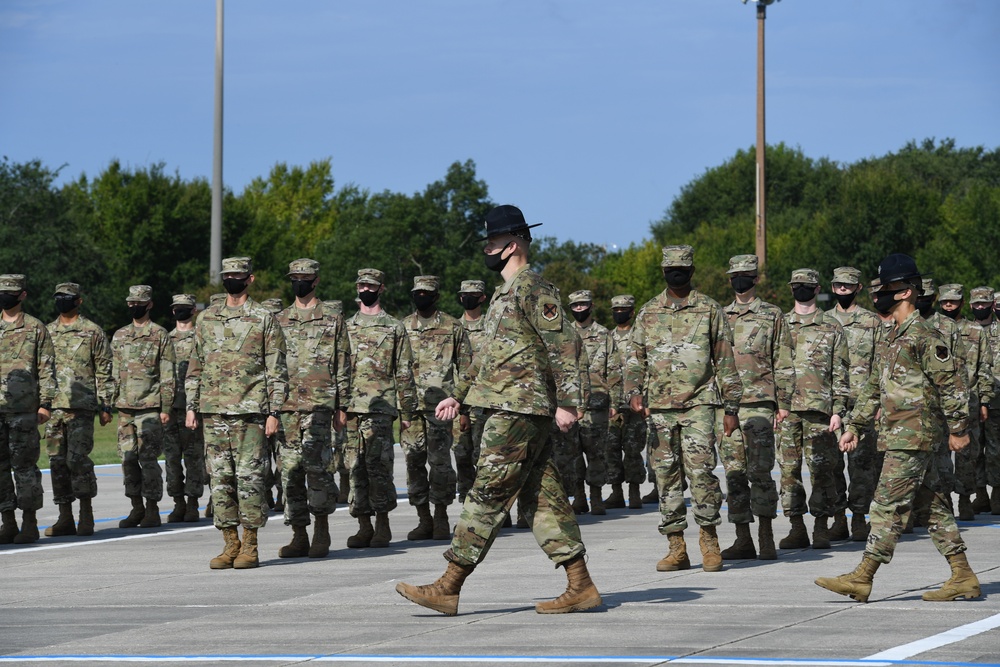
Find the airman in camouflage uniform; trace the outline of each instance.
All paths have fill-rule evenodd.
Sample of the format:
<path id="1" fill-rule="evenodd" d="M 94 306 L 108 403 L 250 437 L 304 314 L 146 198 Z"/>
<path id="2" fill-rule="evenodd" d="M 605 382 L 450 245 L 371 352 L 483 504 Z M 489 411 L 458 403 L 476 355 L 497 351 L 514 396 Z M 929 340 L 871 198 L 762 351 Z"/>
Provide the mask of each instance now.
<path id="1" fill-rule="evenodd" d="M 248 296 L 247 289 L 254 281 L 250 257 L 232 257 L 223 260 L 221 276 L 228 295 L 223 302 L 208 307 L 199 317 L 195 327 L 195 342 L 186 377 L 187 409 L 186 425 L 193 430 L 202 422 L 210 472 L 214 524 L 222 532 L 225 544 L 222 554 L 210 561 L 210 569 L 247 569 L 259 566 L 257 530 L 267 523 L 267 510 L 264 472 L 269 460 L 267 439 L 280 429 L 280 410 L 288 396 L 288 375 L 286 363 L 286 343 L 281 327 L 270 312 Z M 242 541 L 237 533 L 240 524 L 243 528 Z"/>
<path id="2" fill-rule="evenodd" d="M 176 324 L 169 334 L 176 358 L 176 390 L 170 418 L 164 429 L 164 456 L 166 475 L 167 494 L 174 500 L 175 506 L 167 518 L 169 523 L 186 522 L 197 522 L 199 518 L 199 501 L 204 492 L 206 474 L 203 435 L 201 429 L 191 430 L 185 427 L 187 402 L 184 387 L 187 371 L 195 340 L 194 319 L 197 303 L 195 294 L 178 294 L 172 296 L 171 311 Z"/>
<path id="3" fill-rule="evenodd" d="M 395 589 L 410 601 L 449 615 L 457 613 L 460 590 L 465 579 L 487 555 L 516 497 L 537 541 L 550 560 L 566 569 L 568 584 L 566 592 L 557 599 L 535 605 L 538 613 L 560 613 L 587 610 L 603 603 L 587 571 L 579 527 L 552 459 L 550 432 L 553 416 L 561 431 L 570 428 L 583 404 L 577 355 L 577 338 L 565 321 L 557 289 L 531 270 L 527 262 L 531 233 L 519 209 L 508 204 L 492 209 L 486 218 L 486 265 L 503 276 L 505 283 L 496 290 L 485 320 L 486 338 L 467 374 L 460 378 L 453 396 L 440 402 L 435 413 L 439 419 L 455 419 L 462 404 L 482 408 L 486 414 L 479 464 L 474 484 L 468 494 L 449 550 L 445 552 L 447 570 L 433 585 L 417 586 L 401 583 Z"/>
<path id="4" fill-rule="evenodd" d="M 607 508 L 625 508 L 625 501 L 622 484 L 627 483 L 629 487 L 628 508 L 634 510 L 641 509 L 644 501 L 639 489 L 646 476 L 644 457 L 646 445 L 646 424 L 643 416 L 631 411 L 625 401 L 623 392 L 618 392 L 615 416 L 610 419 L 608 442 L 608 481 L 613 490 L 605 502 Z M 612 297 L 611 303 L 613 316 L 616 326 L 610 333 L 615 347 L 615 361 L 620 375 L 624 375 L 627 343 L 631 334 L 636 298 L 628 293 Z"/>
<path id="5" fill-rule="evenodd" d="M 988 419 L 981 424 L 981 440 L 980 454 L 975 464 L 977 489 L 973 509 L 977 513 L 990 513 L 1000 516 L 1000 410 L 995 410 L 988 404 Z M 988 286 L 981 286 L 970 290 L 970 306 L 974 316 L 975 324 L 981 327 L 985 333 L 989 349 L 994 378 L 993 395 L 994 400 L 1000 392 L 1000 325 L 994 315 L 995 292 Z M 993 487 L 992 499 L 989 494 L 987 486 Z"/>
<path id="6" fill-rule="evenodd" d="M 438 402 L 453 393 L 456 374 L 465 369 L 472 361 L 471 345 L 464 328 L 458 320 L 439 310 L 436 305 L 439 298 L 439 279 L 435 276 L 416 276 L 411 294 L 417 309 L 403 321 L 413 356 L 412 366 L 420 408 L 410 427 L 401 432 L 401 444 L 406 459 L 408 500 L 418 511 L 419 524 L 406 536 L 411 540 L 446 540 L 452 537 L 446 508 L 454 501 L 457 478 L 451 459 L 453 423 L 437 420 L 433 413 Z M 435 505 L 433 519 L 430 510 L 431 502 Z"/>
<path id="7" fill-rule="evenodd" d="M 690 568 L 683 532 L 687 525 L 682 479 L 686 474 L 690 486 L 694 519 L 699 526 L 703 570 L 714 572 L 723 569 L 717 535 L 722 497 L 718 478 L 714 475 L 717 409 L 722 406 L 724 435 L 729 436 L 739 425 L 738 411 L 743 391 L 734 356 L 732 332 L 720 305 L 691 287 L 690 281 L 694 271 L 692 246 L 664 246 L 661 265 L 668 288 L 645 304 L 636 317 L 627 354 L 624 391 L 633 411 L 648 414 L 649 437 L 656 443 L 653 458 L 660 495 L 660 533 L 668 536 L 670 552 L 656 564 L 658 572 Z"/>
<path id="8" fill-rule="evenodd" d="M 582 416 L 566 434 L 555 434 L 554 455 L 561 475 L 569 488 L 574 488 L 573 509 L 578 515 L 590 511 L 597 516 L 606 514 L 601 488 L 607 481 L 606 457 L 609 419 L 621 402 L 621 368 L 617 361 L 618 354 L 609 331 L 592 318 L 593 296 L 591 290 L 578 290 L 569 295 L 569 307 L 575 321 L 572 326 L 580 338 L 587 355 L 590 390 L 585 397 L 586 407 Z M 588 507 L 585 484 L 590 487 L 590 507 Z"/>
<path id="9" fill-rule="evenodd" d="M 964 521 L 974 520 L 975 513 L 972 507 L 971 494 L 977 489 L 976 462 L 981 452 L 981 423 L 987 420 L 995 382 L 992 365 L 993 352 L 989 345 L 987 334 L 982 328 L 961 316 L 961 309 L 964 304 L 964 287 L 959 284 L 949 284 L 940 286 L 938 298 L 942 314 L 954 321 L 958 329 L 958 339 L 955 351 L 965 369 L 970 402 L 970 445 L 955 453 L 954 467 L 955 477 L 954 491 L 959 495 L 957 519 Z"/>
<path id="10" fill-rule="evenodd" d="M 316 297 L 316 290 L 319 283 L 319 263 L 305 257 L 290 263 L 288 273 L 295 296 L 295 302 L 276 316 L 286 337 L 289 395 L 282 409 L 283 438 L 280 451 L 282 487 L 285 491 L 285 524 L 293 527 L 293 539 L 278 551 L 281 558 L 321 558 L 328 555 L 331 541 L 328 515 L 334 512 L 339 494 L 333 464 L 333 431 L 342 427 L 346 421 L 346 408 L 350 400 L 350 348 L 342 316 Z M 312 514 L 315 526 L 311 545 L 306 529 Z"/>
<path id="11" fill-rule="evenodd" d="M 281 451 L 285 441 L 284 430 L 279 427 L 278 431 L 267 438 L 270 455 L 270 460 L 265 468 L 264 481 L 266 492 L 266 500 L 270 509 L 280 512 L 284 512 L 285 505 L 283 496 Z M 281 298 L 270 298 L 263 300 L 260 304 L 276 317 L 284 308 Z"/>
<path id="12" fill-rule="evenodd" d="M 335 427 L 333 435 L 333 457 L 331 461 L 331 471 L 339 477 L 337 503 L 345 505 L 348 503 L 350 485 L 349 478 L 349 472 L 345 463 L 346 433 L 346 421 L 339 428 Z M 328 312 L 343 317 L 344 313 L 342 300 L 326 300 L 324 303 Z"/>
<path id="13" fill-rule="evenodd" d="M 465 499 L 475 480 L 476 467 L 480 452 L 483 424 L 485 419 L 481 408 L 468 409 L 468 415 L 461 415 L 459 426 L 459 433 L 455 440 L 454 451 L 457 475 L 457 490 L 460 503 L 464 503 Z M 464 311 L 461 322 L 469 339 L 474 359 L 486 337 L 485 333 L 482 306 L 486 300 L 485 291 L 485 282 L 478 280 L 461 281 L 458 297 Z"/>
<path id="14" fill-rule="evenodd" d="M 773 537 L 772 521 L 776 517 L 778 494 L 771 472 L 775 464 L 775 425 L 788 417 L 795 385 L 795 377 L 790 336 L 780 308 L 757 297 L 758 259 L 756 255 L 737 255 L 730 259 L 729 275 L 736 299 L 724 309 L 726 319 L 733 332 L 735 362 L 743 386 L 739 428 L 721 439 L 719 448 L 726 476 L 729 521 L 736 524 L 737 538 L 732 546 L 722 551 L 723 559 L 757 558 L 749 526 L 756 514 L 759 520 L 760 560 L 771 560 L 777 557 Z"/>
<path id="15" fill-rule="evenodd" d="M 398 504 L 393 478 L 393 437 L 392 422 L 399 416 L 402 430 L 407 429 L 419 408 L 413 375 L 410 343 L 402 323 L 382 310 L 379 297 L 384 290 L 384 272 L 367 267 L 358 271 L 357 285 L 361 309 L 346 322 L 351 347 L 352 381 L 351 401 L 348 411 L 348 437 L 345 462 L 350 472 L 349 510 L 359 521 L 359 531 L 346 542 L 349 548 L 386 548 L 392 539 L 388 515 Z M 374 513 L 376 520 L 374 528 L 370 519 Z"/>
<path id="16" fill-rule="evenodd" d="M 778 434 L 782 505 L 793 526 L 789 535 L 778 543 L 784 549 L 809 547 L 810 541 L 802 518 L 808 509 L 815 519 L 812 546 L 816 549 L 829 548 L 828 520 L 836 511 L 837 494 L 833 472 L 838 453 L 835 432 L 841 427 L 849 395 L 850 357 L 843 329 L 834 317 L 816 307 L 816 297 L 819 291 L 819 274 L 813 269 L 800 269 L 792 272 L 790 284 L 796 302 L 794 310 L 785 315 L 792 341 L 796 383 L 790 416 L 779 427 Z M 807 508 L 801 473 L 803 458 L 807 461 L 812 486 Z"/>
<path id="17" fill-rule="evenodd" d="M 40 453 L 39 425 L 48 421 L 57 392 L 54 348 L 43 322 L 22 311 L 22 302 L 27 297 L 24 274 L 0 274 L 0 394 L 0 518 L 0 544 L 26 544 L 35 542 L 39 537 L 36 514 L 43 502 L 41 474 L 37 464 Z M 19 506 L 22 511 L 22 526 L 18 528 L 15 511 Z"/>
<path id="18" fill-rule="evenodd" d="M 834 479 L 837 490 L 836 510 L 829 534 L 831 540 L 866 541 L 869 530 L 865 516 L 868 512 L 877 479 L 878 471 L 875 465 L 877 446 L 877 433 L 873 430 L 861 433 L 857 447 L 848 453 L 846 469 L 849 476 L 849 486 L 845 476 L 845 460 L 843 454 L 836 456 Z M 861 272 L 854 267 L 840 267 L 834 270 L 831 287 L 838 305 L 827 312 L 841 324 L 846 338 L 850 360 L 850 395 L 847 406 L 848 411 L 852 410 L 859 392 L 871 372 L 875 346 L 882 325 L 876 315 L 856 303 L 862 289 Z M 848 507 L 853 514 L 849 533 L 845 511 Z"/>
<path id="19" fill-rule="evenodd" d="M 45 530 L 45 536 L 93 535 L 94 525 L 92 502 L 98 491 L 97 480 L 90 454 L 93 450 L 95 414 L 100 410 L 100 424 L 105 427 L 112 419 L 111 410 L 114 388 L 112 377 L 112 356 L 107 338 L 102 328 L 79 313 L 82 297 L 80 286 L 75 283 L 59 283 L 55 289 L 55 301 L 59 317 L 46 326 L 55 351 L 59 391 L 53 403 L 52 417 L 45 425 L 46 448 L 49 456 L 54 503 L 59 507 L 59 519 Z M 74 523 L 72 504 L 78 498 L 80 502 L 79 526 Z"/>
<path id="20" fill-rule="evenodd" d="M 930 508 L 929 533 L 937 549 L 948 560 L 953 574 L 941 589 L 922 594 L 925 601 L 950 601 L 959 597 L 974 598 L 980 595 L 979 583 L 965 556 L 966 548 L 952 514 L 948 489 L 936 474 L 934 449 L 939 440 L 936 418 L 948 422 L 950 449 L 957 452 L 968 445 L 969 401 L 965 379 L 945 338 L 919 317 L 915 309 L 919 276 L 915 262 L 907 256 L 898 254 L 887 257 L 879 266 L 881 288 L 874 296 L 875 307 L 881 312 L 891 313 L 897 326 L 889 337 L 886 361 L 872 374 L 860 394 L 839 445 L 844 452 L 854 447 L 862 430 L 871 426 L 879 409 L 884 423 L 879 437 L 887 452 L 871 508 L 871 527 L 862 561 L 853 572 L 836 577 L 816 579 L 816 585 L 866 603 L 870 595 L 874 575 L 880 565 L 889 563 L 912 508 L 926 498 Z"/>

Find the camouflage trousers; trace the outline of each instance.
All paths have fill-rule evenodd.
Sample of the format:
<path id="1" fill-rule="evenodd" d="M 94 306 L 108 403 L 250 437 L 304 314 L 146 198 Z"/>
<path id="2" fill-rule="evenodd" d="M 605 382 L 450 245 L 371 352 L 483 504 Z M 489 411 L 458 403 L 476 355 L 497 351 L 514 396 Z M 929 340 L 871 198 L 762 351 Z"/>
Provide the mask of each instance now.
<path id="1" fill-rule="evenodd" d="M 979 418 L 980 407 L 978 401 L 971 401 L 970 406 L 969 430 L 970 442 L 966 447 L 954 453 L 954 492 L 961 495 L 967 496 L 975 493 L 977 486 L 977 463 L 982 449 L 981 444 L 983 430 Z M 944 435 L 943 443 L 947 444 L 947 437 Z"/>
<path id="2" fill-rule="evenodd" d="M 409 504 L 415 506 L 431 503 L 435 505 L 448 505 L 454 502 L 455 496 L 457 477 L 451 456 L 453 442 L 452 423 L 439 421 L 429 411 L 415 414 L 410 426 L 401 432 L 400 443 L 404 453 L 406 468 L 407 488 Z"/>
<path id="3" fill-rule="evenodd" d="M 122 460 L 123 482 L 126 496 L 130 498 L 140 497 L 157 502 L 161 500 L 163 495 L 163 476 L 158 459 L 163 449 L 164 433 L 158 410 L 136 410 L 120 409 L 118 423 L 118 452 Z"/>
<path id="4" fill-rule="evenodd" d="M 332 474 L 347 474 L 348 472 L 345 461 L 345 452 L 347 437 L 346 427 L 333 432 L 333 440 L 331 464 L 330 470 Z"/>
<path id="5" fill-rule="evenodd" d="M 267 446 L 268 458 L 266 462 L 264 473 L 264 484 L 265 490 L 269 497 L 272 487 L 282 493 L 283 482 L 282 481 L 282 459 L 281 454 L 285 441 L 284 428 L 279 428 L 278 432 L 267 438 Z"/>
<path id="6" fill-rule="evenodd" d="M 481 442 L 485 417 L 481 408 L 472 408 L 469 415 L 470 428 L 463 432 L 459 430 L 454 440 L 453 450 L 455 459 L 457 476 L 457 489 L 460 501 L 463 502 L 475 480 L 477 463 L 480 455 Z"/>
<path id="7" fill-rule="evenodd" d="M 339 491 L 332 465 L 332 413 L 325 411 L 309 412 L 283 412 L 281 416 L 282 429 L 284 433 L 280 450 L 281 464 L 280 473 L 284 495 L 284 524 L 294 526 L 306 526 L 310 524 L 310 515 L 328 515 L 334 512 Z"/>
<path id="8" fill-rule="evenodd" d="M 983 434 L 979 465 L 977 465 L 977 486 L 982 487 L 986 486 L 995 487 L 1000 487 L 1000 406 L 996 409 L 991 409 L 987 421 L 981 425 Z"/>
<path id="9" fill-rule="evenodd" d="M 646 476 L 644 458 L 646 443 L 646 422 L 643 417 L 628 409 L 609 420 L 607 444 L 607 483 L 612 484 L 641 484 Z"/>
<path id="10" fill-rule="evenodd" d="M 914 506 L 930 507 L 928 531 L 938 552 L 946 557 L 966 551 L 966 546 L 960 535 L 952 510 L 950 495 L 951 483 L 947 471 L 952 467 L 948 449 L 939 445 L 936 452 L 913 450 L 890 450 L 885 452 L 884 462 L 872 502 L 870 516 L 871 529 L 865 548 L 866 555 L 881 563 L 890 563 L 898 540 L 909 519 Z"/>
<path id="11" fill-rule="evenodd" d="M 37 411 L 22 413 L 0 413 L 0 511 L 11 511 L 18 508 L 25 510 L 39 510 L 43 504 L 43 491 L 40 471 L 37 465 L 40 454 L 40 442 Z"/>
<path id="12" fill-rule="evenodd" d="M 369 516 L 378 513 L 391 511 L 397 507 L 397 497 L 393 479 L 394 447 L 392 424 L 394 417 L 390 415 L 373 413 L 360 414 L 351 412 L 348 416 L 345 462 L 350 474 L 349 510 L 352 517 Z"/>
<path id="13" fill-rule="evenodd" d="M 266 525 L 268 512 L 264 482 L 264 470 L 268 463 L 269 454 L 265 429 L 265 416 L 258 414 L 228 415 L 215 414 L 203 414 L 205 448 L 211 474 L 211 500 L 213 508 L 214 525 L 220 529 L 230 527 L 260 528 Z"/>
<path id="14" fill-rule="evenodd" d="M 874 429 L 865 429 L 860 433 L 856 448 L 845 455 L 838 452 L 835 457 L 833 473 L 837 499 L 835 506 L 836 511 L 850 509 L 853 514 L 867 514 L 874 494 L 879 470 L 876 465 L 877 451 L 877 434 Z M 849 478 L 845 478 L 845 470 Z"/>
<path id="15" fill-rule="evenodd" d="M 789 517 L 802 516 L 807 510 L 805 489 L 802 480 L 803 457 L 807 464 L 811 479 L 811 491 L 808 501 L 808 512 L 817 518 L 832 516 L 836 510 L 836 489 L 833 475 L 835 460 L 840 454 L 835 434 L 829 431 L 830 416 L 817 411 L 792 412 L 778 427 L 778 456 L 781 473 L 780 495 L 784 514 Z"/>
<path id="16" fill-rule="evenodd" d="M 489 410 L 485 414 L 480 458 L 474 483 L 464 502 L 450 548 L 444 556 L 449 560 L 465 566 L 479 564 L 486 556 L 515 500 L 531 528 L 536 541 L 551 561 L 558 565 L 585 553 L 579 526 L 557 471 L 551 459 L 551 417 Z"/>
<path id="17" fill-rule="evenodd" d="M 49 459 L 53 497 L 53 502 L 57 505 L 68 504 L 77 499 L 86 498 L 93 498 L 99 493 L 93 462 L 90 456 L 94 445 L 95 415 L 94 411 L 82 410 L 54 409 L 45 427 L 46 448 Z"/>
<path id="18" fill-rule="evenodd" d="M 607 476 L 606 457 L 606 448 L 608 429 L 608 412 L 604 410 L 586 410 L 581 418 L 565 434 L 553 425 L 552 430 L 553 442 L 553 459 L 567 490 L 571 492 L 584 483 L 593 486 L 601 486 L 606 483 Z"/>
<path id="19" fill-rule="evenodd" d="M 205 448 L 203 434 L 201 429 L 190 430 L 185 426 L 186 412 L 182 409 L 174 409 L 171 414 L 171 419 L 164 428 L 164 439 L 163 450 L 166 473 L 166 483 L 167 495 L 172 498 L 184 496 L 199 498 L 203 495 L 205 482 Z"/>
<path id="20" fill-rule="evenodd" d="M 652 461 L 656 474 L 656 482 L 660 495 L 659 507 L 661 515 L 659 533 L 666 535 L 683 531 L 688 526 L 684 499 L 683 480 L 686 475 L 691 491 L 691 507 L 695 522 L 701 527 L 721 524 L 720 512 L 722 501 L 720 483 L 714 472 L 717 463 L 715 430 L 716 410 L 715 406 L 696 406 L 685 410 L 658 410 L 651 413 L 648 419 L 649 437 L 653 448 Z"/>
<path id="21" fill-rule="evenodd" d="M 742 404 L 739 409 L 740 426 L 729 437 L 725 436 L 721 420 L 716 427 L 720 437 L 719 450 L 726 478 L 728 513 L 728 522 L 737 524 L 753 522 L 755 517 L 776 518 L 778 498 L 777 486 L 771 474 L 775 464 L 774 404 L 770 403 Z"/>

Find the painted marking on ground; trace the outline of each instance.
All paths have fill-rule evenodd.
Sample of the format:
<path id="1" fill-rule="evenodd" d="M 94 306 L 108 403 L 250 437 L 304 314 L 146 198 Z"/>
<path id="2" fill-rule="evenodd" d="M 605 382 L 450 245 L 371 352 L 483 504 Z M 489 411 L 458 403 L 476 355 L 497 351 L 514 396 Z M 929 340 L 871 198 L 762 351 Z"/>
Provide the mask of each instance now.
<path id="1" fill-rule="evenodd" d="M 883 651 L 868 657 L 866 660 L 890 660 L 894 661 L 903 660 L 965 639 L 1000 627 L 1000 614 L 996 614 L 985 619 L 954 628 L 941 633 Z"/>
<path id="2" fill-rule="evenodd" d="M 216 529 L 212 524 L 196 527 L 175 529 L 118 537 L 94 539 L 56 544 L 47 544 L 40 546 L 27 547 L 19 549 L 12 549 L 0 551 L 0 557 L 35 553 L 39 551 L 89 546 L 100 545 L 118 541 L 143 539 L 211 529 Z"/>

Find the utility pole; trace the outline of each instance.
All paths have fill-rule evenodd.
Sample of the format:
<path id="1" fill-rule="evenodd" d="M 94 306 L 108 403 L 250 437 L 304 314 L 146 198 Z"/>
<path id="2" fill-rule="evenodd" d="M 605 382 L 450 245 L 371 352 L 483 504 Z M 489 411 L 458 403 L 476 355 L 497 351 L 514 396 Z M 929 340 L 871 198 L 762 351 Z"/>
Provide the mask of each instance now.
<path id="1" fill-rule="evenodd" d="M 212 285 L 217 284 L 220 280 L 222 257 L 223 151 L 223 51 L 224 0 L 216 0 L 215 82 L 214 99 L 213 165 L 212 188 L 211 229 L 209 278 Z"/>

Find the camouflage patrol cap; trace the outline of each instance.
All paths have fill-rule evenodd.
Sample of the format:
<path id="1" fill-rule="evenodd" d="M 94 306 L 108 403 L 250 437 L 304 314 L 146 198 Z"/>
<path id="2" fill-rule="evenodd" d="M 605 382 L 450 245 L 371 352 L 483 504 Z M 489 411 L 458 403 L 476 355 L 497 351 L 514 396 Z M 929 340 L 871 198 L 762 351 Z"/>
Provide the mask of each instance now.
<path id="1" fill-rule="evenodd" d="M 849 267 L 845 266 L 834 269 L 832 281 L 834 283 L 840 283 L 850 285 L 854 285 L 861 284 L 861 271 L 853 267 Z"/>
<path id="2" fill-rule="evenodd" d="M 25 290 L 26 275 L 20 274 L 4 274 L 0 276 L 0 292 L 15 292 L 19 293 Z"/>
<path id="3" fill-rule="evenodd" d="M 152 300 L 152 287 L 147 285 L 133 285 L 129 287 L 129 293 L 126 302 L 144 303 Z"/>
<path id="4" fill-rule="evenodd" d="M 215 293 L 210 296 L 209 301 L 210 305 L 214 305 L 223 302 L 226 298 L 226 293 Z"/>
<path id="5" fill-rule="evenodd" d="M 819 275 L 816 270 L 807 268 L 800 269 L 794 270 L 791 275 L 791 279 L 788 284 L 810 284 L 819 285 Z"/>
<path id="6" fill-rule="evenodd" d="M 933 278 L 926 277 L 922 279 L 921 284 L 922 290 L 921 297 L 936 296 L 936 290 Z"/>
<path id="7" fill-rule="evenodd" d="M 75 296 L 80 296 L 81 292 L 80 284 L 69 282 L 65 282 L 57 284 L 54 291 L 54 295 L 65 294 Z"/>
<path id="8" fill-rule="evenodd" d="M 939 300 L 963 300 L 964 296 L 964 286 L 961 284 L 947 284 L 945 285 L 941 285 L 938 290 L 938 296 Z"/>
<path id="9" fill-rule="evenodd" d="M 991 303 L 995 300 L 994 296 L 994 292 L 992 288 L 987 286 L 981 286 L 970 290 L 970 304 L 981 303 Z"/>
<path id="10" fill-rule="evenodd" d="M 261 305 L 268 310 L 273 314 L 280 312 L 284 308 L 282 300 L 279 298 L 270 298 L 261 302 Z"/>
<path id="11" fill-rule="evenodd" d="M 625 294 L 614 296 L 611 301 L 612 309 L 623 308 L 634 308 L 635 304 L 635 297 L 630 294 Z"/>
<path id="12" fill-rule="evenodd" d="M 333 313 L 343 315 L 343 301 L 339 300 L 329 300 L 323 302 L 325 306 L 329 308 Z"/>
<path id="13" fill-rule="evenodd" d="M 172 296 L 171 306 L 184 306 L 195 307 L 197 303 L 195 295 L 191 294 L 176 294 Z"/>
<path id="14" fill-rule="evenodd" d="M 221 274 L 236 273 L 252 273 L 252 262 L 250 257 L 231 257 L 222 260 L 222 269 Z"/>
<path id="15" fill-rule="evenodd" d="M 569 305 L 573 305 L 579 303 L 592 303 L 593 299 L 592 290 L 578 290 L 573 292 L 569 296 Z"/>
<path id="16" fill-rule="evenodd" d="M 380 270 L 372 268 L 366 268 L 358 270 L 357 284 L 369 284 L 379 286 L 383 285 L 385 278 L 384 273 Z"/>
<path id="17" fill-rule="evenodd" d="M 415 276 L 413 280 L 413 287 L 410 291 L 420 291 L 437 292 L 439 288 L 439 280 L 437 276 L 429 275 L 423 275 L 421 276 Z"/>
<path id="18" fill-rule="evenodd" d="M 750 272 L 757 275 L 759 265 L 757 255 L 745 254 L 731 257 L 729 261 L 730 267 L 726 274 L 731 274 L 741 272 Z"/>
<path id="19" fill-rule="evenodd" d="M 994 300 L 995 302 L 1000 301 L 1000 291 L 994 293 Z"/>
<path id="20" fill-rule="evenodd" d="M 661 267 L 689 267 L 693 266 L 693 248 L 689 245 L 673 245 L 671 246 L 666 246 L 662 248 L 662 256 Z"/>
<path id="21" fill-rule="evenodd" d="M 319 270 L 319 263 L 315 260 L 305 258 L 301 258 L 290 262 L 287 275 L 299 274 L 312 275 L 318 274 Z"/>
<path id="22" fill-rule="evenodd" d="M 467 280 L 462 282 L 458 293 L 485 293 L 486 287 L 485 282 L 480 280 Z"/>

